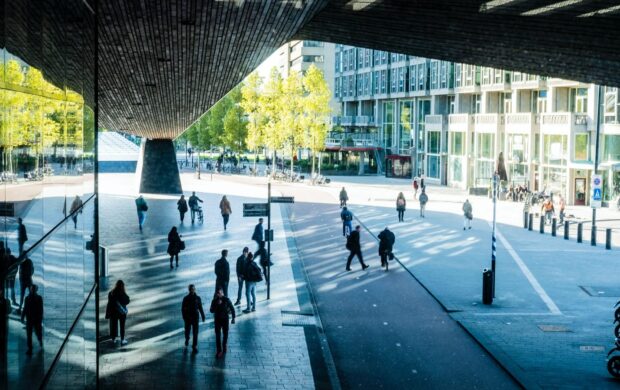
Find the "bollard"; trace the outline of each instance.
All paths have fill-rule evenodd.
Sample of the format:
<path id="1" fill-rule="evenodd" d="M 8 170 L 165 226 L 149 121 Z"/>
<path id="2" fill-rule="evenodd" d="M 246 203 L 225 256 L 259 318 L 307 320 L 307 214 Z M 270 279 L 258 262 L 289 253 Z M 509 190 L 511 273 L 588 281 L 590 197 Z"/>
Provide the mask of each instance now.
<path id="1" fill-rule="evenodd" d="M 606 243 L 605 247 L 607 250 L 611 250 L 612 228 L 607 228 L 606 231 Z"/>
<path id="2" fill-rule="evenodd" d="M 564 238 L 565 240 L 569 240 L 569 226 L 570 226 L 568 221 L 564 221 Z"/>
<path id="3" fill-rule="evenodd" d="M 578 243 L 582 243 L 583 226 L 582 222 L 579 222 L 577 226 L 577 241 Z"/>
<path id="4" fill-rule="evenodd" d="M 529 218 L 528 217 L 529 213 L 526 211 L 524 211 L 524 229 L 527 229 L 528 227 L 528 222 Z"/>
<path id="5" fill-rule="evenodd" d="M 534 214 L 531 214 L 530 212 L 529 217 L 529 221 L 528 230 L 531 231 L 533 230 L 533 222 Z"/>
<path id="6" fill-rule="evenodd" d="M 545 217 L 541 215 L 540 220 L 540 233 L 543 234 L 544 234 L 545 221 Z"/>
<path id="7" fill-rule="evenodd" d="M 552 219 L 552 223 L 551 228 L 552 228 L 551 232 L 552 236 L 554 236 L 555 238 L 557 231 L 557 220 L 554 216 Z"/>
<path id="8" fill-rule="evenodd" d="M 591 229 L 591 246 L 596 246 L 596 238 L 597 240 L 596 234 L 597 232 L 596 227 L 594 224 Z"/>

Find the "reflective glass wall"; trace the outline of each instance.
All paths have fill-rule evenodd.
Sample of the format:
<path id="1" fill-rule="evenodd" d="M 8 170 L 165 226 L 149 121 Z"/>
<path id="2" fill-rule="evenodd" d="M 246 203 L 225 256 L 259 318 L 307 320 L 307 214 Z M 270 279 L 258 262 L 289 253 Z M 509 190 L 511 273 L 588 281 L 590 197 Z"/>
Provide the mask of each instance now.
<path id="1" fill-rule="evenodd" d="M 94 162 L 95 129 L 93 108 L 94 90 L 94 15 L 87 2 L 79 0 L 31 1 L 2 2 L 0 62 L 0 242 L 0 276 L 3 286 L 0 296 L 0 351 L 0 388 L 16 389 L 37 388 L 44 382 L 53 387 L 84 388 L 94 386 L 96 380 L 94 278 L 95 257 L 92 244 L 95 231 Z M 30 289 L 31 284 L 39 287 L 36 296 Z M 42 301 L 42 322 L 37 319 L 41 311 L 38 304 Z M 32 349 L 26 340 L 32 332 Z M 40 322 L 41 344 L 38 336 Z"/>

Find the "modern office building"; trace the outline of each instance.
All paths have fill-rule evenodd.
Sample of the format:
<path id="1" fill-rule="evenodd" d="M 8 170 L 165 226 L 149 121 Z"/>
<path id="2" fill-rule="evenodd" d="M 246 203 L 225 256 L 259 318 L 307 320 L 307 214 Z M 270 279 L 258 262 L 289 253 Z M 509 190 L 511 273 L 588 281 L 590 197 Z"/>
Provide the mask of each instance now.
<path id="1" fill-rule="evenodd" d="M 415 175 L 425 175 L 429 182 L 456 187 L 487 189 L 499 160 L 503 158 L 508 176 L 507 186 L 525 185 L 533 190 L 563 194 L 571 204 L 586 204 L 596 151 L 595 143 L 599 101 L 603 106 L 599 145 L 599 172 L 604 178 L 604 197 L 607 201 L 618 195 L 620 180 L 620 104 L 617 88 L 602 88 L 600 101 L 598 86 L 584 83 L 478 66 L 435 60 L 349 46 L 336 45 L 334 95 L 342 107 L 342 115 L 334 120 L 345 132 L 333 132 L 327 142 L 328 150 L 351 153 L 360 161 L 360 172 L 372 172 L 376 163 L 379 171 L 389 176 L 410 178 Z"/>

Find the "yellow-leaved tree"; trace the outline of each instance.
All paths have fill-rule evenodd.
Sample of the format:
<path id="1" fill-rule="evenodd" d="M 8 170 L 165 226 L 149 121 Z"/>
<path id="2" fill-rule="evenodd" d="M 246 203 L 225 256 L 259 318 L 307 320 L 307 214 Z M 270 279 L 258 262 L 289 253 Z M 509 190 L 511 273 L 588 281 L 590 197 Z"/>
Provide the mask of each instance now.
<path id="1" fill-rule="evenodd" d="M 317 154 L 324 150 L 325 141 L 329 125 L 329 117 L 331 113 L 331 109 L 329 104 L 331 92 L 322 72 L 319 68 L 312 64 L 306 72 L 303 78 L 303 85 L 305 94 L 302 101 L 303 109 L 303 126 L 305 130 L 305 141 L 304 146 L 308 148 L 312 151 L 312 175 L 315 171 L 315 158 Z"/>

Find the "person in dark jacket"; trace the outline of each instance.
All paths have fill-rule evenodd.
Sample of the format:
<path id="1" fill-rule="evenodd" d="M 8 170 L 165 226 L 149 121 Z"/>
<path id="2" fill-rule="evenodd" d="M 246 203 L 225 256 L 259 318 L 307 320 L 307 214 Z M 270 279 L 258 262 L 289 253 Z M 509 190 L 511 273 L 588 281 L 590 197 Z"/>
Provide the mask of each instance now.
<path id="1" fill-rule="evenodd" d="M 25 301 L 24 309 L 21 314 L 21 321 L 24 322 L 24 317 L 26 320 L 27 344 L 28 348 L 26 354 L 31 355 L 32 353 L 32 333 L 35 333 L 41 347 L 43 347 L 42 334 L 43 310 L 43 298 L 37 294 L 38 288 L 36 285 L 31 285 L 29 294 Z"/>
<path id="2" fill-rule="evenodd" d="M 173 258 L 176 258 L 176 267 L 178 267 L 179 258 L 179 254 L 182 249 L 182 244 L 181 237 L 178 233 L 176 226 L 173 226 L 170 231 L 168 235 L 168 245 L 167 252 L 170 256 L 170 269 L 173 269 Z"/>
<path id="3" fill-rule="evenodd" d="M 204 203 L 201 199 L 197 197 L 195 192 L 192 192 L 192 194 L 189 199 L 189 204 L 188 202 L 191 212 L 191 220 L 192 224 L 193 224 L 195 220 L 195 216 L 196 212 L 200 209 L 200 207 L 198 203 Z"/>
<path id="4" fill-rule="evenodd" d="M 353 232 L 352 231 L 347 240 L 347 248 L 350 252 L 347 261 L 346 270 L 349 271 L 352 269 L 350 267 L 352 259 L 356 255 L 361 265 L 363 270 L 370 267 L 364 263 L 362 254 L 361 249 L 360 238 L 361 226 L 358 225 Z"/>
<path id="5" fill-rule="evenodd" d="M 140 195 L 135 201 L 136 208 L 138 217 L 139 227 L 140 231 L 142 231 L 143 225 L 145 221 L 146 217 L 146 213 L 148 209 L 148 206 L 146 201 L 142 195 Z"/>
<path id="6" fill-rule="evenodd" d="M 184 195 L 181 195 L 180 199 L 177 202 L 177 208 L 179 212 L 181 224 L 182 223 L 184 222 L 184 217 L 186 213 L 188 210 L 188 205 Z"/>
<path id="7" fill-rule="evenodd" d="M 340 208 L 345 207 L 347 206 L 348 196 L 347 191 L 346 193 L 345 187 L 343 187 L 339 194 L 340 204 Z"/>
<path id="8" fill-rule="evenodd" d="M 348 236 L 351 232 L 353 230 L 352 227 L 353 214 L 352 213 L 345 205 L 342 209 L 340 216 L 341 216 L 341 220 L 343 224 L 343 236 Z"/>
<path id="9" fill-rule="evenodd" d="M 10 296 L 11 301 L 13 305 L 17 306 L 17 303 L 15 293 L 15 282 L 17 275 L 18 268 L 14 267 L 12 270 L 7 272 L 6 279 L 6 284 L 7 292 L 5 293 L 7 298 Z M 18 261 L 16 257 L 12 254 L 10 248 L 7 247 L 5 250 L 4 262 L 6 270 Z"/>
<path id="10" fill-rule="evenodd" d="M 120 323 L 120 340 L 122 346 L 127 344 L 125 337 L 125 325 L 128 312 L 127 306 L 130 302 L 130 298 L 125 291 L 125 286 L 123 280 L 118 280 L 113 288 L 108 295 L 108 303 L 106 307 L 106 314 L 105 318 L 110 320 L 110 337 L 115 344 L 118 333 L 118 328 Z"/>
<path id="11" fill-rule="evenodd" d="M 236 306 L 240 305 L 240 300 L 242 295 L 242 291 L 244 283 L 244 273 L 246 265 L 249 249 L 248 247 L 244 247 L 243 250 L 242 255 L 237 258 L 236 265 L 236 272 L 238 283 L 238 288 L 237 299 L 234 304 Z"/>
<path id="12" fill-rule="evenodd" d="M 263 226 L 263 218 L 259 218 L 259 223 L 255 226 L 254 231 L 252 236 L 252 240 L 256 242 L 258 246 L 256 252 L 256 257 L 261 257 L 261 260 L 266 256 L 265 251 L 264 231 Z"/>
<path id="13" fill-rule="evenodd" d="M 20 264 L 19 271 L 20 293 L 20 300 L 19 309 L 21 311 L 25 296 L 25 291 L 30 289 L 30 287 L 33 283 L 32 277 L 34 273 L 34 266 L 32 261 L 28 257 Z"/>
<path id="14" fill-rule="evenodd" d="M 214 316 L 214 321 L 216 338 L 217 358 L 222 357 L 227 351 L 227 347 L 229 324 L 229 314 L 232 315 L 232 319 L 231 323 L 235 324 L 235 309 L 230 300 L 230 299 L 225 296 L 223 289 L 218 288 L 211 304 L 210 311 Z"/>
<path id="15" fill-rule="evenodd" d="M 388 258 L 392 257 L 393 246 L 395 242 L 395 237 L 393 233 L 387 227 L 378 235 L 379 241 L 380 239 L 379 245 L 379 249 L 378 249 L 381 260 L 381 265 L 383 268 L 387 264 Z"/>
<path id="16" fill-rule="evenodd" d="M 26 228 L 23 222 L 22 218 L 18 218 L 18 241 L 19 255 L 23 254 L 24 249 L 24 245 L 25 243 L 28 239 Z"/>
<path id="17" fill-rule="evenodd" d="M 188 287 L 189 292 L 187 296 L 184 297 L 182 304 L 182 316 L 184 321 L 185 335 L 185 345 L 187 348 L 189 342 L 190 329 L 192 332 L 192 349 L 194 353 L 198 352 L 197 348 L 199 328 L 199 318 L 201 318 L 203 323 L 206 320 L 201 299 L 196 293 L 195 286 L 191 283 Z"/>
<path id="18" fill-rule="evenodd" d="M 228 287 L 230 276 L 230 267 L 228 262 L 226 258 L 229 252 L 225 249 L 221 251 L 221 258 L 215 262 L 216 285 L 216 290 L 221 289 L 224 291 L 224 295 L 228 297 Z"/>
<path id="19" fill-rule="evenodd" d="M 248 313 L 255 310 L 256 304 L 256 283 L 257 283 L 263 280 L 261 270 L 261 268 L 255 263 L 253 253 L 249 252 L 247 258 L 246 266 L 244 270 L 244 278 L 246 286 L 246 296 L 247 306 L 245 310 L 243 310 L 244 313 Z"/>

